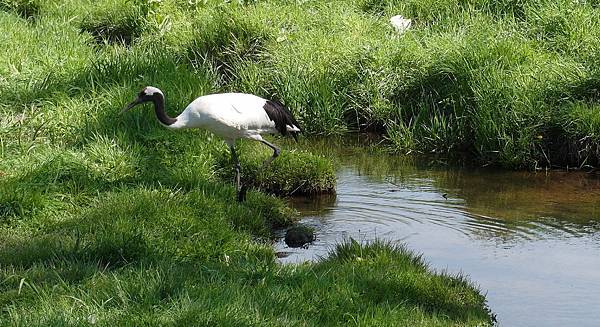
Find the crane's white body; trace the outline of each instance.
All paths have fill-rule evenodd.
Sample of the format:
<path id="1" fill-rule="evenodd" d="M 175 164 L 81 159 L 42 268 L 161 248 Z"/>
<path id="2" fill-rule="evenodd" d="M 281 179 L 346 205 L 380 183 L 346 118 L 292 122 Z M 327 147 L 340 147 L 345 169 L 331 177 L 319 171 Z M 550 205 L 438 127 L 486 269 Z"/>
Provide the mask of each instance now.
<path id="1" fill-rule="evenodd" d="M 213 94 L 199 97 L 189 104 L 180 115 L 176 117 L 176 123 L 164 126 L 171 129 L 194 128 L 200 128 L 208 130 L 220 137 L 224 139 L 227 143 L 232 144 L 239 138 L 246 138 L 261 141 L 262 139 L 261 134 L 269 133 L 271 134 L 278 133 L 275 127 L 275 123 L 269 118 L 264 108 L 267 100 L 251 94 L 237 93 L 224 93 L 220 94 Z M 298 132 L 301 130 L 296 126 L 286 125 L 287 131 Z"/>

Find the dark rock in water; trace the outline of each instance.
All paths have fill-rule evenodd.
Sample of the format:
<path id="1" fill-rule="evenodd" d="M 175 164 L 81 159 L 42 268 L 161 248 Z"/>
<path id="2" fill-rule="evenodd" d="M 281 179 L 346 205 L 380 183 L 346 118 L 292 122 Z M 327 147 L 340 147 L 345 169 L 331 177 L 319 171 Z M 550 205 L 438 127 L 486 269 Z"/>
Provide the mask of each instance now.
<path id="1" fill-rule="evenodd" d="M 284 240 L 287 246 L 292 247 L 301 247 L 305 245 L 314 241 L 315 239 L 314 231 L 312 228 L 305 226 L 295 226 L 288 229 L 285 236 Z"/>

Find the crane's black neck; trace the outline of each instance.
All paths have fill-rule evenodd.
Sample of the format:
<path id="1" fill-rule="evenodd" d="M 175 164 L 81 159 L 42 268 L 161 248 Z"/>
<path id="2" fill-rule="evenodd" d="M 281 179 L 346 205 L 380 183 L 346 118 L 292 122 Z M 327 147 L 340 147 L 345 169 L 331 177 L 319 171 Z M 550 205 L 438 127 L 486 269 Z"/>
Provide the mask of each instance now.
<path id="1" fill-rule="evenodd" d="M 163 95 L 159 93 L 156 93 L 152 98 L 152 102 L 154 103 L 155 111 L 158 120 L 164 125 L 168 126 L 173 124 L 178 120 L 175 118 L 173 118 L 169 116 L 168 115 L 165 111 L 165 100 Z"/>

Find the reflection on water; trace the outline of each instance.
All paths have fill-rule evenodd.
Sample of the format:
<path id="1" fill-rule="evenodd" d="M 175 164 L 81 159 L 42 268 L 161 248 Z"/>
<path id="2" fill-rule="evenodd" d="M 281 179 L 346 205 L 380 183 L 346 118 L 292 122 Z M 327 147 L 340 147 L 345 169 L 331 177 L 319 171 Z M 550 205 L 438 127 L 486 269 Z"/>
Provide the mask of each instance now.
<path id="1" fill-rule="evenodd" d="M 381 154 L 345 140 L 331 145 L 324 141 L 311 144 L 311 150 L 336 158 L 339 164 L 337 195 L 313 198 L 292 199 L 293 204 L 304 216 L 303 222 L 316 227 L 318 240 L 307 249 L 289 249 L 281 242 L 276 243 L 278 250 L 290 252 L 281 262 L 297 262 L 325 256 L 335 243 L 349 237 L 365 241 L 378 237 L 407 243 L 408 247 L 422 253 L 434 268 L 465 273 L 486 292 L 491 309 L 497 314 L 502 326 L 596 326 L 600 318 L 600 181 L 599 175 L 581 173 L 538 173 L 461 169 L 442 169 L 425 166 L 416 160 Z"/>

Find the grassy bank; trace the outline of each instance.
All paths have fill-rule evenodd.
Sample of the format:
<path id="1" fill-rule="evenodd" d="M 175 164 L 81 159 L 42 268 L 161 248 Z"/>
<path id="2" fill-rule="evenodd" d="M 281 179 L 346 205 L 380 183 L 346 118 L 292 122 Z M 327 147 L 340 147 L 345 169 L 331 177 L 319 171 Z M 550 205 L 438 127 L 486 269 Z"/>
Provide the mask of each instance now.
<path id="1" fill-rule="evenodd" d="M 193 96 L 212 91 L 245 91 L 280 99 L 297 114 L 309 134 L 339 134 L 354 130 L 373 130 L 386 134 L 392 149 L 398 152 L 467 156 L 479 164 L 518 168 L 561 166 L 582 167 L 597 166 L 600 159 L 599 59 L 600 11 L 594 1 L 444 1 L 440 2 L 380 0 L 332 1 L 243 1 L 232 3 L 217 1 L 145 1 L 103 0 L 90 5 L 84 1 L 72 1 L 61 4 L 39 0 L 2 0 L 0 7 L 6 12 L 3 27 L 23 25 L 23 29 L 9 31 L 2 41 L 30 43 L 7 47 L 3 68 L 3 103 L 30 107 L 52 94 L 81 95 L 81 89 L 98 91 L 96 85 L 111 85 L 101 90 L 111 92 L 113 101 L 122 101 L 123 95 L 114 94 L 151 80 L 166 89 L 171 104 L 179 108 Z M 396 35 L 388 22 L 389 16 L 400 14 L 413 19 L 413 28 L 402 36 Z M 43 55 L 51 60 L 43 66 L 20 58 Z M 101 49 L 114 44 L 123 44 L 131 50 Z M 36 42 L 53 42 L 48 48 L 35 49 Z M 57 30 L 49 35 L 36 33 L 43 27 Z M 182 79 L 176 83 L 160 83 L 174 78 Z"/>
<path id="2" fill-rule="evenodd" d="M 270 152 L 250 143 L 241 142 L 242 178 L 254 186 L 245 203 L 236 203 L 228 151 L 223 142 L 205 131 L 172 132 L 160 127 L 148 106 L 121 116 L 119 112 L 144 85 L 155 85 L 165 91 L 168 111 L 174 115 L 192 99 L 203 94 L 231 90 L 250 91 L 285 102 L 300 115 L 309 133 L 333 131 L 340 121 L 330 119 L 344 109 L 329 88 L 342 82 L 335 79 L 320 82 L 306 75 L 306 87 L 321 82 L 321 95 L 305 93 L 317 110 L 331 104 L 331 112 L 309 111 L 302 99 L 303 88 L 288 81 L 272 53 L 288 53 L 279 37 L 281 22 L 266 24 L 271 9 L 285 8 L 292 15 L 300 15 L 302 8 L 278 2 L 241 5 L 182 1 L 0 0 L 0 141 L 0 325 L 230 325 L 388 325 L 397 324 L 435 326 L 488 324 L 491 319 L 482 295 L 463 278 L 432 273 L 416 255 L 393 245 L 379 243 L 361 246 L 353 242 L 339 247 L 330 258 L 318 263 L 295 266 L 278 266 L 270 241 L 272 227 L 292 224 L 296 217 L 283 200 L 260 191 L 285 194 L 329 192 L 336 183 L 331 162 L 324 157 L 284 146 L 282 155 L 266 170 L 257 169 Z M 315 4 L 321 10 L 341 14 L 328 4 Z M 307 71 L 321 68 L 306 64 Z M 313 125 L 320 121 L 331 126 Z"/>
<path id="3" fill-rule="evenodd" d="M 461 153 L 481 164 L 518 168 L 558 166 L 598 166 L 600 155 L 598 90 L 600 83 L 599 62 L 600 12 L 595 1 L 437 1 L 356 0 L 352 1 L 249 1 L 244 4 L 225 4 L 219 1 L 190 1 L 136 2 L 136 7 L 120 1 L 101 1 L 88 17 L 77 17 L 71 26 L 90 32 L 96 42 L 135 44 L 135 48 L 151 47 L 161 54 L 170 52 L 180 64 L 203 70 L 210 66 L 211 89 L 245 91 L 279 98 L 295 112 L 311 134 L 339 134 L 351 130 L 375 130 L 386 134 L 392 148 L 399 152 L 451 155 Z M 25 81 L 31 85 L 27 98 L 39 96 L 40 86 L 51 91 L 66 92 L 64 82 L 43 74 Z M 413 28 L 403 36 L 396 35 L 388 23 L 389 16 L 400 14 L 413 19 Z M 74 3 L 59 14 L 68 19 L 79 11 Z M 195 92 L 177 88 L 176 98 L 182 101 Z M 136 75 L 147 74 L 148 66 L 119 72 Z M 57 10 L 46 4 L 46 10 Z"/>

